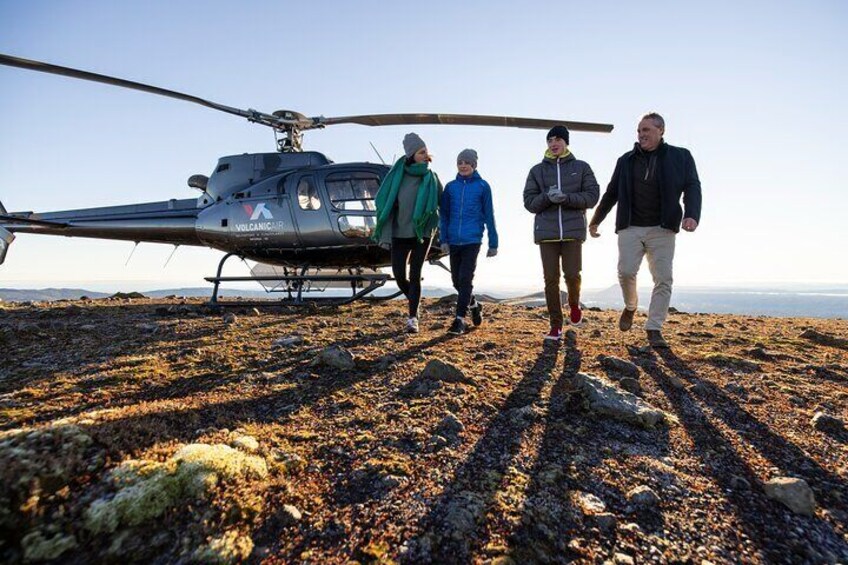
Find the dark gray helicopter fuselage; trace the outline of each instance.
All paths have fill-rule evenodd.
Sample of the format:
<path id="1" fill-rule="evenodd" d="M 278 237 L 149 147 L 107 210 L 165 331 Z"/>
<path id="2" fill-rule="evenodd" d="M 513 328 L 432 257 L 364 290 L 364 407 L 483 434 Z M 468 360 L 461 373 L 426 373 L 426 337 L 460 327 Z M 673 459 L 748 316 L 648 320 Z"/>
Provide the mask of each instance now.
<path id="1" fill-rule="evenodd" d="M 389 263 L 389 253 L 369 239 L 376 221 L 373 198 L 389 166 L 367 163 L 334 164 L 320 152 L 248 154 L 221 157 L 211 177 L 194 176 L 191 185 L 203 191 L 199 198 L 44 213 L 12 213 L 21 223 L 0 222 L 8 231 L 211 247 L 258 261 L 281 265 L 322 267 L 381 266 Z"/>

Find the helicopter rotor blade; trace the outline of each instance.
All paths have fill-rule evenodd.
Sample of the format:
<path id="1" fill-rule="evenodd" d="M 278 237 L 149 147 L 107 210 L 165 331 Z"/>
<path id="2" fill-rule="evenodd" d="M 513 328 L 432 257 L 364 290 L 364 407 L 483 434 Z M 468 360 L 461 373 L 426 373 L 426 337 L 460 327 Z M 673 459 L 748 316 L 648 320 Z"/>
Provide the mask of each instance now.
<path id="1" fill-rule="evenodd" d="M 114 77 L 38 61 L 0 54 L 0 64 L 15 67 L 46 73 L 60 75 L 154 94 L 194 103 L 216 110 L 245 118 L 250 121 L 277 128 L 281 128 L 292 122 L 282 117 L 263 113 L 251 109 L 245 110 L 216 103 L 191 95 L 158 87 Z"/>
<path id="2" fill-rule="evenodd" d="M 322 117 L 314 119 L 323 125 L 328 125 L 350 123 L 371 126 L 404 125 L 409 124 L 436 124 L 489 126 L 540 129 L 548 129 L 556 125 L 564 125 L 573 131 L 600 132 L 607 133 L 613 130 L 613 125 L 608 124 L 551 119 L 544 119 L 486 115 L 405 113 L 407 114 L 381 114 L 335 117 L 326 118 Z"/>

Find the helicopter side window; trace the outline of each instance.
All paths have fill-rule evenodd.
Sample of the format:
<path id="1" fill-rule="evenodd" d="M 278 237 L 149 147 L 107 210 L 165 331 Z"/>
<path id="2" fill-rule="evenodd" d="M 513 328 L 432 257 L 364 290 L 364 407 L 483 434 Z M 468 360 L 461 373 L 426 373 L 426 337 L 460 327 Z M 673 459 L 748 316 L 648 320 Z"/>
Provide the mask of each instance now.
<path id="1" fill-rule="evenodd" d="M 380 184 L 380 179 L 375 173 L 339 173 L 328 175 L 325 182 L 332 205 L 335 209 L 344 211 L 361 210 L 375 211 L 374 199 Z"/>
<path id="2" fill-rule="evenodd" d="M 297 188 L 297 196 L 300 207 L 304 210 L 319 210 L 321 207 L 321 202 L 311 177 L 304 177 L 299 182 Z"/>

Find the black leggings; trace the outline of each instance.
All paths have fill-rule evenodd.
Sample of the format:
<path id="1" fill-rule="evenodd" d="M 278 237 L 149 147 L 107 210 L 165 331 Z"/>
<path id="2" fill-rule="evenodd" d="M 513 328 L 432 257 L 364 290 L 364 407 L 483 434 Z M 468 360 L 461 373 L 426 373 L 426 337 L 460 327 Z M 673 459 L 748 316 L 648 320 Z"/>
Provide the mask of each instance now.
<path id="1" fill-rule="evenodd" d="M 391 249 L 392 271 L 397 285 L 407 298 L 409 305 L 409 317 L 417 317 L 421 296 L 421 271 L 429 249 L 431 241 L 429 238 L 421 242 L 414 238 L 393 238 Z M 409 272 L 407 278 L 407 262 L 409 266 Z"/>

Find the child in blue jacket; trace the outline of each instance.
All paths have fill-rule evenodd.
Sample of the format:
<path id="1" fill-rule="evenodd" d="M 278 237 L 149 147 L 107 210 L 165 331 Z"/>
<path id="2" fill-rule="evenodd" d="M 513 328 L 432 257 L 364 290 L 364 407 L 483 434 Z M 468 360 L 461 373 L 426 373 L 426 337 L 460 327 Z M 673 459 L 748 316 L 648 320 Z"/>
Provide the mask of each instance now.
<path id="1" fill-rule="evenodd" d="M 457 157 L 458 173 L 456 179 L 448 183 L 440 199 L 440 239 L 443 251 L 450 254 L 450 265 L 453 285 L 458 293 L 455 318 L 448 330 L 449 334 L 460 335 L 466 331 L 467 326 L 464 319 L 468 311 L 471 311 L 473 324 L 478 327 L 482 322 L 482 305 L 474 299 L 472 284 L 485 226 L 488 236 L 487 258 L 497 256 L 498 239 L 495 223 L 491 189 L 486 181 L 477 172 L 477 152 L 472 149 L 464 149 Z"/>

